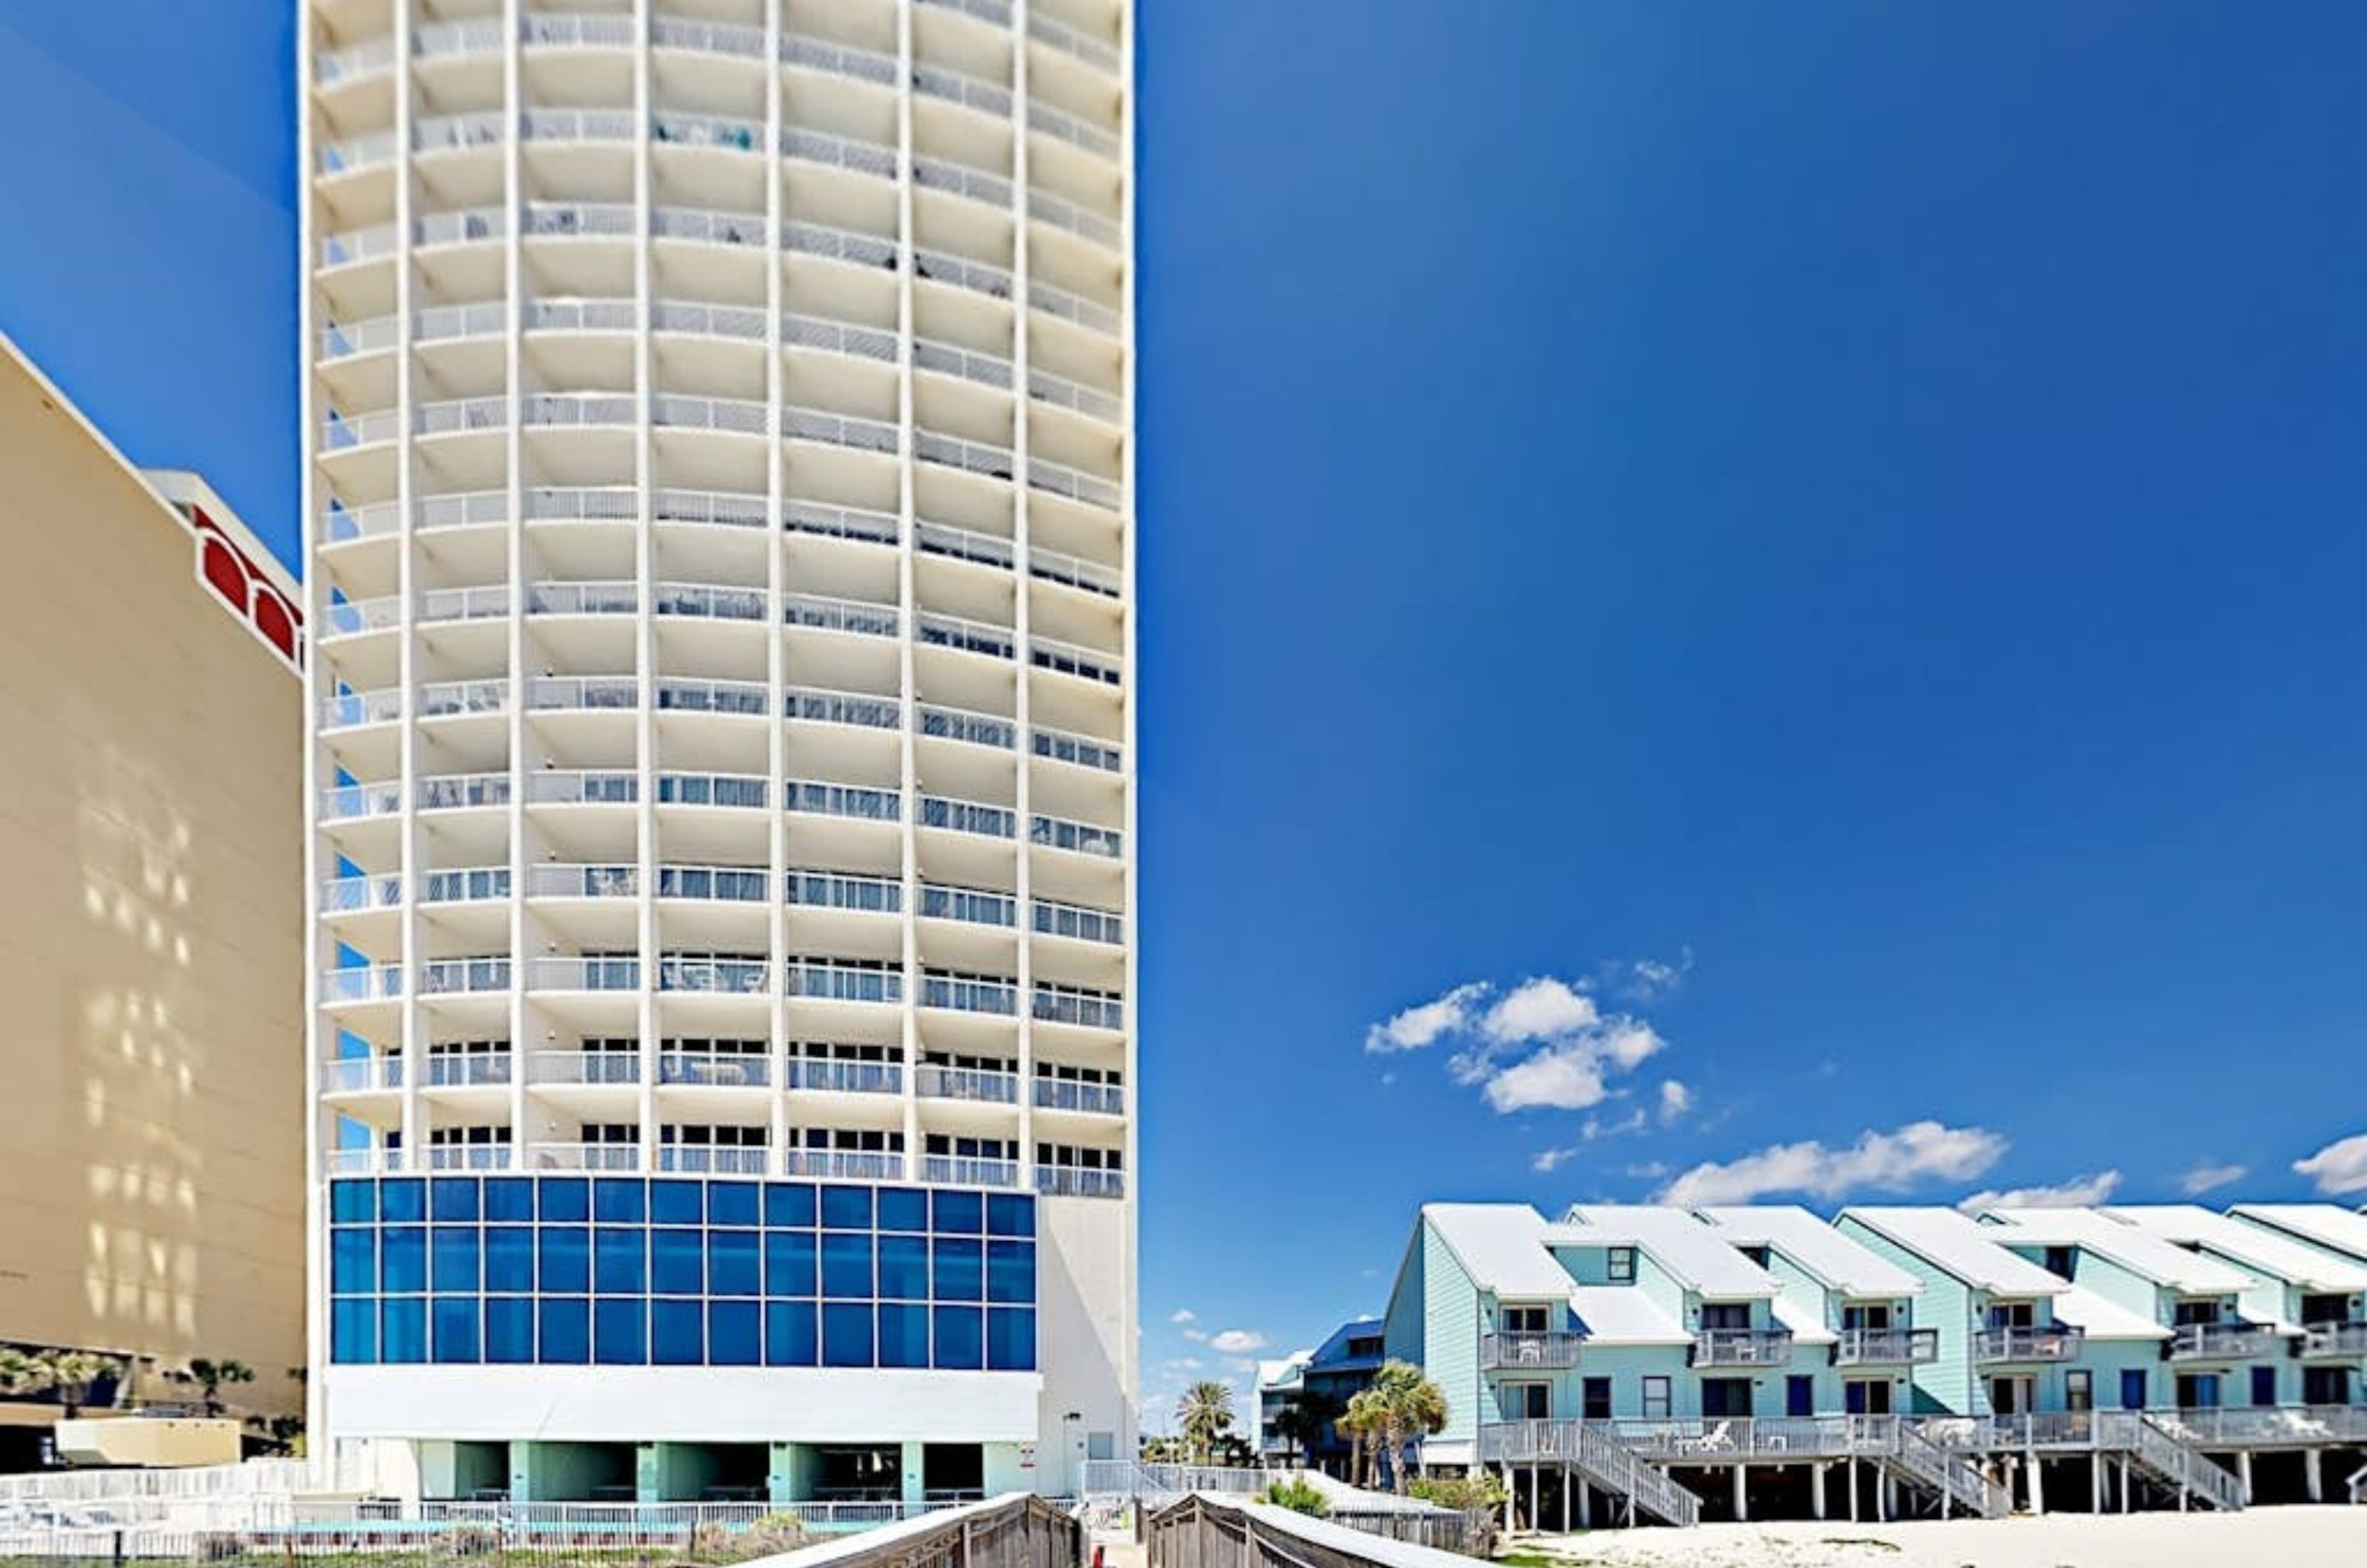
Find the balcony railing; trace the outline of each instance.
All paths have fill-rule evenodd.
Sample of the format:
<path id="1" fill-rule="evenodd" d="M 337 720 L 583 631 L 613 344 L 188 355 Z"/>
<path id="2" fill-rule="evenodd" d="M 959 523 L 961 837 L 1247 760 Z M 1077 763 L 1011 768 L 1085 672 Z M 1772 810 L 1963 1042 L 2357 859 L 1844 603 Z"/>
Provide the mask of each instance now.
<path id="1" fill-rule="evenodd" d="M 1789 1330 L 1713 1328 L 1697 1331 L 1692 1349 L 1691 1363 L 1697 1367 L 1754 1367 L 1784 1365 L 1790 1359 L 1794 1339 Z"/>
<path id="2" fill-rule="evenodd" d="M 1016 1016 L 1016 987 L 1012 983 L 991 977 L 932 972 L 923 976 L 921 998 L 923 1007 L 1008 1017 Z"/>
<path id="3" fill-rule="evenodd" d="M 895 914 L 900 912 L 902 902 L 902 884 L 885 878 L 816 872 L 790 872 L 786 874 L 785 888 L 786 902 L 791 906 L 812 908 L 829 908 L 868 913 Z"/>
<path id="4" fill-rule="evenodd" d="M 1125 1196 L 1125 1172 L 1117 1170 L 1048 1165 L 1038 1167 L 1036 1173 L 1036 1191 L 1048 1195 L 1116 1199 Z"/>
<path id="5" fill-rule="evenodd" d="M 323 914 L 354 913 L 371 909 L 399 907 L 402 897 L 402 881 L 397 874 L 344 876 L 326 880 L 322 885 L 319 908 Z"/>
<path id="6" fill-rule="evenodd" d="M 1123 857 L 1122 835 L 1116 829 L 1046 816 L 1038 816 L 1033 818 L 1029 841 L 1040 846 L 1113 859 Z"/>
<path id="7" fill-rule="evenodd" d="M 762 996 L 770 993 L 770 965 L 764 959 L 745 955 L 667 953 L 660 961 L 659 989 L 669 992 L 731 994 Z"/>
<path id="8" fill-rule="evenodd" d="M 1123 1115 L 1126 1109 L 1125 1089 L 1119 1084 L 1037 1077 L 1034 1086 L 1034 1102 L 1038 1108 L 1093 1114 Z"/>
<path id="9" fill-rule="evenodd" d="M 1114 912 L 1040 899 L 1033 901 L 1032 929 L 1037 933 L 1099 944 L 1122 945 L 1125 940 L 1123 917 Z"/>
<path id="10" fill-rule="evenodd" d="M 1057 730 L 1037 728 L 1031 731 L 1031 747 L 1035 756 L 1102 772 L 1122 773 L 1123 763 L 1120 749 L 1114 743 Z"/>
<path id="11" fill-rule="evenodd" d="M 511 897 L 512 873 L 506 865 L 428 871 L 418 874 L 418 897 L 422 903 L 451 903 L 497 900 Z"/>
<path id="12" fill-rule="evenodd" d="M 532 968 L 533 984 L 538 990 L 560 990 L 627 992 L 638 990 L 640 983 L 640 962 L 635 957 L 598 957 L 547 956 L 534 959 Z"/>
<path id="13" fill-rule="evenodd" d="M 845 1179 L 902 1179 L 906 1162 L 900 1152 L 792 1147 L 784 1151 L 785 1170 L 787 1175 Z"/>
<path id="14" fill-rule="evenodd" d="M 787 967 L 787 994 L 792 998 L 840 1001 L 893 1003 L 903 1000 L 903 976 L 900 970 L 826 960 L 791 959 Z"/>
<path id="15" fill-rule="evenodd" d="M 1078 987 L 1038 983 L 1032 995 L 1031 1014 L 1036 1020 L 1104 1030 L 1122 1030 L 1125 1026 L 1124 998 L 1115 994 Z"/>
<path id="16" fill-rule="evenodd" d="M 1011 896 L 990 891 L 924 884 L 922 888 L 920 914 L 925 919 L 941 919 L 973 924 L 1009 928 L 1015 924 L 1015 901 Z"/>
<path id="17" fill-rule="evenodd" d="M 1095 38 L 1039 10 L 1030 10 L 1027 20 L 1028 37 L 1105 71 L 1116 72 L 1121 68 L 1122 61 L 1116 45 Z"/>
<path id="18" fill-rule="evenodd" d="M 923 1156 L 922 1179 L 932 1182 L 973 1186 L 1008 1188 L 1017 1184 L 1018 1167 L 1014 1160 L 931 1155 Z"/>
<path id="19" fill-rule="evenodd" d="M 421 811 L 506 807 L 511 800 L 511 779 L 507 773 L 433 775 L 417 780 L 416 807 Z"/>
<path id="20" fill-rule="evenodd" d="M 961 1068 L 924 1063 L 916 1069 L 916 1091 L 923 1097 L 991 1103 L 1017 1103 L 1019 1079 L 1014 1072 Z"/>
<path id="21" fill-rule="evenodd" d="M 2175 1360 L 2251 1359 L 2275 1353 L 2280 1338 L 2274 1327 L 2241 1321 L 2176 1325 L 2165 1348 L 2166 1359 Z"/>
<path id="22" fill-rule="evenodd" d="M 342 1058 L 323 1064 L 320 1082 L 323 1093 L 357 1093 L 399 1089 L 403 1083 L 402 1057 L 390 1054 Z"/>
<path id="23" fill-rule="evenodd" d="M 598 1086 L 636 1086 L 641 1079 L 641 1055 L 638 1050 L 563 1050 L 538 1052 L 535 1057 L 537 1081 L 552 1084 Z"/>
<path id="24" fill-rule="evenodd" d="M 2305 1325 L 2300 1352 L 2303 1357 L 2314 1359 L 2367 1357 L 2367 1322 L 2323 1322 Z"/>
<path id="25" fill-rule="evenodd" d="M 1833 1365 L 1909 1365 L 1934 1362 L 1938 1357 L 1938 1334 L 1936 1329 L 1846 1327 L 1841 1329 L 1833 1354 Z"/>
<path id="26" fill-rule="evenodd" d="M 1016 815 L 1006 808 L 984 804 L 924 795 L 920 804 L 919 825 L 1008 840 L 1015 835 Z"/>
<path id="27" fill-rule="evenodd" d="M 900 1063 L 839 1058 L 794 1056 L 788 1060 L 787 1088 L 831 1092 L 900 1094 L 903 1085 L 903 1070 Z"/>
<path id="28" fill-rule="evenodd" d="M 666 1144 L 659 1148 L 659 1168 L 665 1171 L 721 1174 L 761 1175 L 769 1168 L 769 1150 L 763 1145 Z"/>
<path id="29" fill-rule="evenodd" d="M 770 1056 L 762 1053 L 717 1053 L 667 1052 L 659 1058 L 659 1082 L 663 1085 L 738 1088 L 764 1088 L 771 1083 Z"/>
<path id="30" fill-rule="evenodd" d="M 538 1170 L 633 1171 L 641 1168 L 640 1146 L 636 1143 L 538 1144 L 534 1149 L 527 1163 Z"/>
<path id="31" fill-rule="evenodd" d="M 430 1054 L 426 1059 L 425 1084 L 434 1088 L 502 1086 L 514 1082 L 515 1074 L 512 1058 L 507 1052 L 470 1052 Z"/>
<path id="32" fill-rule="evenodd" d="M 1578 1365 L 1583 1336 L 1565 1331 L 1512 1331 L 1486 1334 L 1481 1342 L 1481 1367 L 1486 1370 L 1545 1369 L 1565 1370 Z"/>
<path id="33" fill-rule="evenodd" d="M 920 733 L 925 736 L 1007 750 L 1015 750 L 1016 728 L 1011 721 L 995 716 L 946 708 L 924 706 L 920 709 Z"/>
<path id="34" fill-rule="evenodd" d="M 632 773 L 575 770 L 543 770 L 527 773 L 526 799 L 536 804 L 632 805 L 638 800 L 638 775 Z"/>
<path id="35" fill-rule="evenodd" d="M 2072 1359 L 2079 1354 L 2084 1341 L 2084 1330 L 2069 1325 L 2057 1324 L 2045 1326 L 2002 1326 L 1981 1329 L 1973 1334 L 1973 1354 L 1975 1361 L 1988 1363 L 2021 1362 L 2054 1362 Z"/>
<path id="36" fill-rule="evenodd" d="M 400 964 L 348 966 L 326 971 L 321 976 L 320 995 L 324 1003 L 357 1003 L 399 999 L 403 994 L 403 972 Z"/>
<path id="37" fill-rule="evenodd" d="M 427 1152 L 429 1168 L 436 1170 L 498 1171 L 514 1168 L 515 1149 L 509 1142 L 459 1143 L 429 1145 Z"/>
<path id="38" fill-rule="evenodd" d="M 475 993 L 508 990 L 512 983 L 512 963 L 507 957 L 489 957 L 436 959 L 414 965 L 418 993 L 424 996 Z"/>

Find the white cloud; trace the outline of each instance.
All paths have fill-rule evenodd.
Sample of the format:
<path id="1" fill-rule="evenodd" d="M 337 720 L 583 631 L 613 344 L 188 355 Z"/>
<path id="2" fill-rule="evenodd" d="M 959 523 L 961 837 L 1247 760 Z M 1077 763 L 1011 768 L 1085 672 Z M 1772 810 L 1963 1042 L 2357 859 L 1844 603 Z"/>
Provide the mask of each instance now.
<path id="1" fill-rule="evenodd" d="M 1931 1120 L 1905 1124 L 1892 1133 L 1866 1132 L 1847 1147 L 1832 1148 L 1814 1140 L 1774 1145 L 1727 1162 L 1704 1162 L 1679 1175 L 1658 1194 L 1660 1201 L 1684 1206 L 1750 1201 L 1772 1193 L 1797 1193 L 1829 1199 L 1860 1190 L 1902 1190 L 1926 1179 L 1970 1180 L 1988 1170 L 2009 1146 L 2003 1136 L 1981 1128 L 1952 1128 Z"/>
<path id="2" fill-rule="evenodd" d="M 1196 1343 L 1207 1343 L 1211 1337 L 1206 1330 L 1191 1327 L 1186 1327 L 1182 1332 L 1182 1336 L 1184 1339 Z"/>
<path id="3" fill-rule="evenodd" d="M 2320 1193 L 2331 1197 L 2367 1191 L 2367 1132 L 2331 1143 L 2309 1156 L 2294 1163 L 2293 1171 L 2312 1179 Z"/>
<path id="4" fill-rule="evenodd" d="M 1467 1030 L 1480 1001 L 1489 994 L 1489 987 L 1484 982 L 1473 982 L 1455 987 L 1433 1001 L 1406 1009 L 1385 1021 L 1369 1027 L 1364 1049 L 1372 1055 L 1417 1050 L 1429 1046 L 1445 1035 Z"/>
<path id="5" fill-rule="evenodd" d="M 2202 1163 L 2190 1169 L 2180 1177 L 2179 1185 L 2182 1195 L 2195 1197 L 2234 1184 L 2248 1174 L 2248 1168 L 2239 1164 L 2216 1164 Z"/>
<path id="6" fill-rule="evenodd" d="M 1171 1314 L 1170 1322 L 1176 1325 L 1185 1325 L 1196 1321 L 1196 1314 L 1187 1307 L 1179 1307 Z"/>
<path id="7" fill-rule="evenodd" d="M 1217 1333 L 1207 1341 L 1210 1348 L 1216 1352 L 1235 1356 L 1241 1356 L 1265 1348 L 1268 1342 L 1263 1335 L 1253 1331 L 1239 1329 L 1229 1329 Z"/>
<path id="8" fill-rule="evenodd" d="M 1961 1201 L 1957 1208 L 1970 1213 L 1992 1208 L 2034 1209 L 2090 1207 L 2108 1201 L 2123 1182 L 2123 1174 L 2115 1168 L 2078 1176 L 2062 1183 L 1973 1193 Z"/>
<path id="9" fill-rule="evenodd" d="M 1594 1026 L 1601 1019 L 1593 1000 L 1560 980 L 1547 976 L 1526 980 L 1489 1009 L 1481 1021 L 1481 1030 L 1490 1041 L 1507 1045 L 1561 1037 Z"/>
<path id="10" fill-rule="evenodd" d="M 1659 1117 L 1664 1126 L 1681 1119 L 1693 1108 L 1694 1093 L 1686 1084 L 1670 1078 L 1659 1085 Z"/>
<path id="11" fill-rule="evenodd" d="M 1542 1150 L 1532 1159 L 1532 1169 L 1540 1174 L 1551 1174 L 1582 1151 L 1578 1146 Z"/>
<path id="12" fill-rule="evenodd" d="M 1689 945 L 1682 949 L 1677 961 L 1673 963 L 1647 958 L 1636 960 L 1623 966 L 1615 964 L 1606 966 L 1611 972 L 1611 983 L 1621 995 L 1640 1003 L 1679 988 L 1694 965 L 1694 954 Z"/>
<path id="13" fill-rule="evenodd" d="M 1484 1094 L 1491 1108 L 1501 1113 L 1526 1109 L 1583 1110 L 1599 1104 L 1609 1095 L 1601 1070 L 1599 1055 L 1585 1042 L 1550 1046 L 1512 1066 L 1489 1068 L 1484 1076 Z"/>

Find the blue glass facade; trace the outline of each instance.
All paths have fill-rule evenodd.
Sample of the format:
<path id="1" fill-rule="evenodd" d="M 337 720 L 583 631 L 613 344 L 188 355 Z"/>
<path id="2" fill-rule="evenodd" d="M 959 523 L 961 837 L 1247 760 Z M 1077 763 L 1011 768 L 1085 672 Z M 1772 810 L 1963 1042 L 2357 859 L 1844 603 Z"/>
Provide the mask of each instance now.
<path id="1" fill-rule="evenodd" d="M 338 1179 L 330 1185 L 330 1358 L 334 1363 L 747 1366 L 1027 1371 L 1036 1370 L 1036 1215 L 1032 1195 L 948 1189 L 637 1177 L 453 1177 Z"/>

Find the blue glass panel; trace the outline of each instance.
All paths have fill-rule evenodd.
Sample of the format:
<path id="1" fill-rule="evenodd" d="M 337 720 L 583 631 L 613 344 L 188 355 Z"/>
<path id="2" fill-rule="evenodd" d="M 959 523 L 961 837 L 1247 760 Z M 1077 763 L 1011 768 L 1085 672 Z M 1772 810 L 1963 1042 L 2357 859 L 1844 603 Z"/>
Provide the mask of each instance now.
<path id="1" fill-rule="evenodd" d="M 712 1230 L 707 1235 L 708 1291 L 714 1296 L 753 1296 L 761 1293 L 759 1257 L 759 1233 L 753 1230 Z"/>
<path id="2" fill-rule="evenodd" d="M 878 1310 L 878 1358 L 880 1367 L 925 1368 L 929 1363 L 929 1309 L 923 1304 L 882 1303 Z"/>
<path id="3" fill-rule="evenodd" d="M 344 1364 L 368 1364 L 377 1360 L 377 1303 L 371 1300 L 337 1301 L 332 1304 L 331 1337 L 333 1360 Z"/>
<path id="4" fill-rule="evenodd" d="M 476 1179 L 464 1177 L 437 1177 L 431 1182 L 431 1215 L 434 1220 L 441 1222 L 475 1222 L 480 1216 L 479 1188 Z"/>
<path id="5" fill-rule="evenodd" d="M 425 1230 L 421 1226 L 401 1226 L 383 1229 L 380 1239 L 380 1289 L 394 1293 L 418 1293 L 426 1291 Z"/>
<path id="6" fill-rule="evenodd" d="M 817 1293 L 817 1243 L 813 1232 L 767 1232 L 764 1234 L 764 1292 L 771 1297 L 810 1297 Z"/>
<path id="7" fill-rule="evenodd" d="M 928 1245 L 925 1237 L 908 1235 L 885 1235 L 878 1239 L 878 1293 L 882 1299 L 926 1301 L 929 1293 Z"/>
<path id="8" fill-rule="evenodd" d="M 376 1231 L 367 1227 L 345 1227 L 332 1231 L 331 1285 L 333 1295 L 368 1294 L 376 1289 Z"/>
<path id="9" fill-rule="evenodd" d="M 594 1313 L 594 1359 L 600 1364 L 645 1364 L 648 1359 L 647 1326 L 644 1303 L 638 1300 L 595 1299 Z"/>
<path id="10" fill-rule="evenodd" d="M 872 1191 L 869 1188 L 832 1185 L 822 1188 L 821 1198 L 821 1224 L 826 1229 L 867 1230 L 872 1226 Z"/>
<path id="11" fill-rule="evenodd" d="M 832 1303 L 823 1308 L 822 1337 L 823 1345 L 822 1365 L 832 1367 L 870 1367 L 873 1363 L 873 1306 L 867 1303 L 851 1304 Z"/>
<path id="12" fill-rule="evenodd" d="M 767 1227 L 812 1227 L 816 1219 L 816 1194 L 812 1185 L 799 1183 L 770 1183 L 764 1188 L 764 1220 Z"/>
<path id="13" fill-rule="evenodd" d="M 987 1228 L 989 1235 L 1033 1238 L 1036 1233 L 1033 1198 L 1025 1195 L 1005 1194 L 990 1194 L 987 1202 Z"/>
<path id="14" fill-rule="evenodd" d="M 946 1370 L 979 1370 L 983 1364 L 981 1312 L 979 1308 L 938 1306 L 934 1313 L 935 1344 L 934 1366 Z"/>
<path id="15" fill-rule="evenodd" d="M 367 1180 L 341 1180 L 333 1183 L 331 1189 L 331 1218 L 334 1224 L 367 1224 L 376 1220 L 376 1193 L 374 1185 Z"/>
<path id="16" fill-rule="evenodd" d="M 534 1361 L 534 1303 L 528 1298 L 496 1296 L 488 1299 L 485 1304 L 485 1360 L 492 1363 L 520 1364 Z"/>
<path id="17" fill-rule="evenodd" d="M 547 1297 L 539 1300 L 538 1312 L 539 1338 L 538 1359 L 539 1364 L 584 1364 L 590 1360 L 589 1301 L 581 1297 Z"/>
<path id="18" fill-rule="evenodd" d="M 694 1179 L 657 1179 L 651 1184 L 650 1214 L 653 1224 L 668 1225 L 701 1224 L 704 1216 L 702 1184 Z"/>
<path id="19" fill-rule="evenodd" d="M 534 1289 L 533 1231 L 523 1225 L 490 1225 L 484 1230 L 484 1287 L 489 1292 L 528 1293 Z"/>
<path id="20" fill-rule="evenodd" d="M 425 1218 L 425 1182 L 417 1178 L 389 1179 L 380 1182 L 379 1197 L 379 1219 L 383 1222 L 419 1222 Z"/>
<path id="21" fill-rule="evenodd" d="M 713 1365 L 756 1365 L 761 1359 L 761 1305 L 754 1302 L 718 1302 L 708 1306 L 708 1361 Z"/>
<path id="22" fill-rule="evenodd" d="M 988 1314 L 987 1350 L 989 1370 L 1033 1371 L 1036 1368 L 1035 1313 L 1029 1310 L 992 1309 Z"/>
<path id="23" fill-rule="evenodd" d="M 538 1235 L 538 1285 L 543 1293 L 578 1293 L 589 1291 L 590 1231 L 583 1227 L 544 1227 Z"/>
<path id="24" fill-rule="evenodd" d="M 882 1188 L 877 1195 L 877 1228 L 881 1231 L 917 1233 L 927 1231 L 928 1201 L 926 1192 L 917 1190 Z"/>
<path id="25" fill-rule="evenodd" d="M 937 1301 L 979 1302 L 983 1296 L 982 1243 L 972 1239 L 938 1237 L 932 1243 L 934 1293 Z"/>
<path id="26" fill-rule="evenodd" d="M 699 1302 L 663 1300 L 652 1303 L 651 1320 L 654 1362 L 674 1365 L 697 1365 L 704 1362 L 704 1310 Z"/>
<path id="27" fill-rule="evenodd" d="M 464 1298 L 436 1300 L 432 1309 L 433 1358 L 438 1363 L 469 1364 L 481 1360 L 481 1299 L 473 1295 Z"/>
<path id="28" fill-rule="evenodd" d="M 710 1224 L 753 1226 L 759 1224 L 760 1188 L 753 1182 L 712 1182 L 708 1188 L 708 1220 Z"/>
<path id="29" fill-rule="evenodd" d="M 534 1183 L 527 1178 L 488 1178 L 483 1184 L 483 1217 L 490 1222 L 531 1222 L 534 1218 Z"/>
<path id="30" fill-rule="evenodd" d="M 874 1293 L 873 1239 L 868 1234 L 825 1232 L 821 1235 L 822 1289 L 824 1296 L 841 1299 L 870 1298 Z"/>
<path id="31" fill-rule="evenodd" d="M 673 1295 L 698 1295 L 704 1293 L 703 1240 L 700 1231 L 686 1229 L 660 1229 L 650 1232 L 651 1288 L 655 1293 Z"/>
<path id="32" fill-rule="evenodd" d="M 980 1234 L 984 1227 L 983 1194 L 972 1191 L 936 1190 L 932 1194 L 934 1230 L 941 1234 L 971 1235 Z"/>
<path id="33" fill-rule="evenodd" d="M 601 1178 L 595 1181 L 594 1197 L 595 1217 L 601 1221 L 619 1223 L 644 1223 L 647 1213 L 646 1183 L 639 1179 Z"/>
<path id="34" fill-rule="evenodd" d="M 818 1363 L 817 1308 L 811 1302 L 773 1302 L 764 1306 L 766 1365 L 777 1366 L 811 1366 Z"/>
<path id="35" fill-rule="evenodd" d="M 992 1303 L 1033 1305 L 1036 1298 L 1035 1247 L 1032 1243 L 999 1240 L 988 1244 L 986 1299 Z"/>
<path id="36" fill-rule="evenodd" d="M 383 1363 L 402 1364 L 425 1362 L 426 1352 L 425 1304 L 424 1298 L 388 1299 L 381 1303 L 380 1339 L 380 1359 Z"/>
<path id="37" fill-rule="evenodd" d="M 578 1222 L 589 1220 L 589 1181 L 583 1178 L 547 1178 L 538 1180 L 540 1216 L 544 1222 Z"/>
<path id="38" fill-rule="evenodd" d="M 478 1232 L 474 1226 L 438 1225 L 431 1233 L 431 1268 L 432 1288 L 437 1294 L 477 1293 L 481 1290 L 481 1256 Z"/>
<path id="39" fill-rule="evenodd" d="M 603 1226 L 595 1232 L 594 1262 L 594 1290 L 598 1294 L 641 1294 L 648 1290 L 645 1246 L 649 1232 L 640 1229 Z"/>

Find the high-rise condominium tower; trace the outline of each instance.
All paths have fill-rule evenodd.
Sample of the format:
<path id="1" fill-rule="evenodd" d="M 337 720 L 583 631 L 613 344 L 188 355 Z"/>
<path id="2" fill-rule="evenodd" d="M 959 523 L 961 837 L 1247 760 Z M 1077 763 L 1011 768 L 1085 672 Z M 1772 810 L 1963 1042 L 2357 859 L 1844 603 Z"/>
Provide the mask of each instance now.
<path id="1" fill-rule="evenodd" d="M 1081 1460 L 1130 1453 L 1136 1425 L 1130 7 L 1126 0 L 302 0 L 306 472 L 311 534 L 314 1432 L 432 1496 L 856 1498 L 1071 1487 Z"/>

